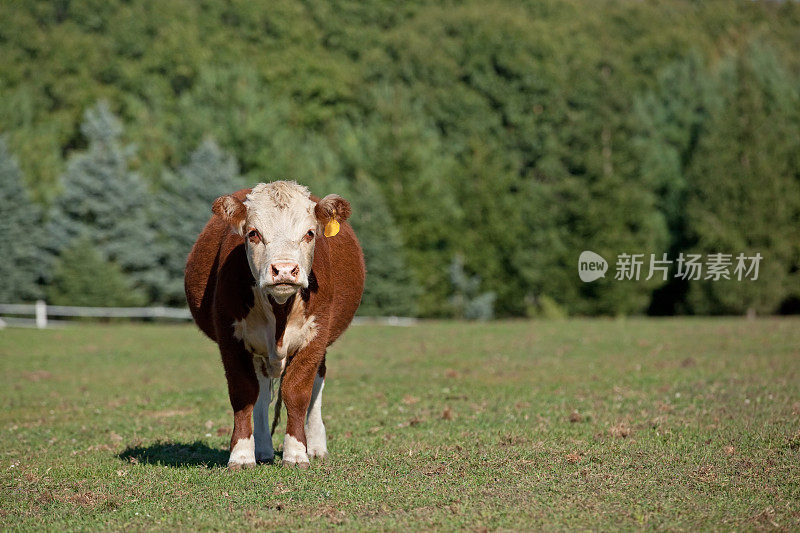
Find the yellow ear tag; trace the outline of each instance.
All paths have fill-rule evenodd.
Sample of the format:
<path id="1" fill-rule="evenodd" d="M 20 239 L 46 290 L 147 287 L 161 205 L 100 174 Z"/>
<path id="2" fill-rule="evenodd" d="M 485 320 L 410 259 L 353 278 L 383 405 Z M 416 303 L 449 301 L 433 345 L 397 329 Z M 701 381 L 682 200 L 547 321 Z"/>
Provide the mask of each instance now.
<path id="1" fill-rule="evenodd" d="M 324 235 L 327 237 L 331 237 L 337 235 L 340 229 L 340 225 L 338 221 L 332 218 L 326 225 L 324 229 Z"/>

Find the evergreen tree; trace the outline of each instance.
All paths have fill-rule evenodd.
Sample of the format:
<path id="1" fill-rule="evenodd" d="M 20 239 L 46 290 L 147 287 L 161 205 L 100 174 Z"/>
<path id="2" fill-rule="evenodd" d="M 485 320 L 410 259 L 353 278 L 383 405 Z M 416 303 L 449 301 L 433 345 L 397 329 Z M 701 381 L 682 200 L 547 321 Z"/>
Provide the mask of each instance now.
<path id="1" fill-rule="evenodd" d="M 55 202 L 53 215 L 49 230 L 48 242 L 54 246 L 56 254 L 78 237 L 88 239 L 104 260 L 116 263 L 133 281 L 136 287 L 144 290 L 151 300 L 161 292 L 164 275 L 159 271 L 154 246 L 156 237 L 148 215 L 150 196 L 139 176 L 130 170 L 128 163 L 132 150 L 121 144 L 122 127 L 105 102 L 101 102 L 86 112 L 81 130 L 88 142 L 88 150 L 74 154 L 68 159 L 66 171 L 61 177 L 62 192 Z"/>
<path id="2" fill-rule="evenodd" d="M 640 154 L 638 163 L 642 180 L 657 196 L 657 210 L 663 213 L 669 229 L 669 245 L 666 251 L 671 258 L 676 258 L 691 245 L 686 225 L 687 181 L 688 169 L 695 157 L 699 141 L 707 124 L 710 100 L 714 91 L 713 83 L 700 55 L 695 51 L 665 68 L 658 76 L 656 87 L 643 95 L 637 100 L 634 111 L 637 130 L 632 142 Z M 671 275 L 668 282 L 654 291 L 648 312 L 659 315 L 670 315 L 687 311 L 686 296 L 689 286 L 689 281 Z"/>
<path id="3" fill-rule="evenodd" d="M 713 88 L 706 67 L 698 53 L 693 52 L 685 58 L 670 65 L 659 74 L 657 87 L 646 93 L 637 100 L 634 111 L 637 128 L 633 141 L 640 154 L 639 164 L 642 179 L 657 193 L 659 211 L 664 212 L 673 236 L 679 236 L 683 232 L 682 223 L 685 213 L 685 195 L 687 184 L 686 172 L 688 164 L 693 160 L 698 142 L 708 117 L 708 106 Z"/>
<path id="4" fill-rule="evenodd" d="M 419 288 L 403 257 L 401 230 L 395 221 L 377 186 L 365 176 L 358 174 L 349 197 L 353 212 L 351 222 L 362 246 L 367 267 L 366 284 L 359 311 L 361 315 L 396 316 L 416 316 L 417 312 L 416 302 L 419 295 Z"/>
<path id="5" fill-rule="evenodd" d="M 165 174 L 163 190 L 156 199 L 153 211 L 154 224 L 158 232 L 156 251 L 162 271 L 166 277 L 159 300 L 172 305 L 184 305 L 185 301 L 183 280 L 186 260 L 193 244 L 211 215 L 211 204 L 215 198 L 242 188 L 238 165 L 234 157 L 223 151 L 212 139 L 205 139 L 190 156 L 188 163 L 180 168 L 176 174 Z"/>
<path id="6" fill-rule="evenodd" d="M 105 260 L 88 239 L 78 238 L 62 251 L 53 272 L 53 279 L 47 289 L 48 301 L 55 305 L 114 307 L 137 306 L 146 304 L 146 297 L 144 293 L 134 288 L 130 280 L 115 263 Z"/>
<path id="7" fill-rule="evenodd" d="M 800 138 L 800 101 L 795 81 L 780 65 L 773 52 L 756 41 L 728 57 L 720 65 L 708 122 L 688 171 L 687 230 L 694 250 L 703 254 L 720 253 L 733 254 L 734 259 L 740 253 L 750 256 L 760 253 L 762 257 L 758 281 L 737 281 L 731 265 L 731 280 L 691 282 L 688 300 L 696 313 L 771 313 L 777 310 L 782 300 L 800 294 L 800 243 L 796 229 L 800 223 L 800 154 L 797 149 Z"/>
<path id="8" fill-rule="evenodd" d="M 40 208 L 30 200 L 22 182 L 22 175 L 16 160 L 7 149 L 5 139 L 0 138 L 0 214 L 0 251 L 0 302 L 7 303 L 33 300 L 42 296 L 38 283 L 48 262 L 48 257 L 39 250 L 43 237 Z"/>
<path id="9" fill-rule="evenodd" d="M 531 289 L 526 279 L 514 261 L 515 254 L 529 243 L 531 234 L 526 229 L 522 217 L 524 210 L 520 207 L 527 202 L 520 185 L 521 180 L 517 165 L 506 159 L 502 148 L 489 141 L 473 138 L 469 143 L 468 152 L 464 153 L 463 172 L 457 192 L 458 200 L 464 214 L 463 225 L 452 227 L 458 234 L 458 256 L 464 269 L 479 274 L 482 288 L 494 295 L 493 310 L 500 316 L 518 316 L 527 312 L 524 295 Z"/>
<path id="10" fill-rule="evenodd" d="M 342 128 L 337 131 L 336 146 L 344 162 L 346 175 L 355 175 L 354 169 L 359 169 L 371 178 L 379 188 L 391 216 L 401 230 L 404 258 L 413 273 L 414 284 L 420 287 L 417 307 L 424 316 L 446 316 L 450 311 L 447 301 L 449 286 L 447 271 L 449 256 L 460 239 L 457 231 L 462 215 L 455 193 L 455 160 L 442 146 L 442 140 L 433 128 L 428 127 L 419 107 L 413 103 L 391 93 L 381 96 L 380 112 L 365 123 L 355 128 Z"/>

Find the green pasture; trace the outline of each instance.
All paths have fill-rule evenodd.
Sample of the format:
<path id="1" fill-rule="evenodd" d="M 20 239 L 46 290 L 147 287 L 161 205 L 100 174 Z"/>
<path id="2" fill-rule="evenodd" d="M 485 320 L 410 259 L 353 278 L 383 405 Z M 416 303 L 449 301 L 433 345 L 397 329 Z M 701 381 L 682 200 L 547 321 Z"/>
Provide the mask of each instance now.
<path id="1" fill-rule="evenodd" d="M 189 325 L 74 325 L 58 330 L 0 330 L 0 529 L 62 530 L 241 530 L 259 528 L 290 530 L 448 530 L 609 529 L 735 530 L 800 528 L 800 320 L 716 318 L 421 323 L 415 327 L 353 326 L 329 352 L 323 414 L 328 430 L 330 458 L 304 471 L 269 465 L 232 473 L 225 466 L 232 419 L 221 365 L 215 345 Z"/>

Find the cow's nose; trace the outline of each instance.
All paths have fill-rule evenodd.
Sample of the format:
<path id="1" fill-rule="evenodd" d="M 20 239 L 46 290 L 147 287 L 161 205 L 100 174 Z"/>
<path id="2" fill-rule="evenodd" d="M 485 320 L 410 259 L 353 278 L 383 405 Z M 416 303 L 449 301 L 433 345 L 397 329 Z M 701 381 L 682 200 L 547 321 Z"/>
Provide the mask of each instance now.
<path id="1" fill-rule="evenodd" d="M 299 273 L 299 266 L 297 263 L 285 262 L 271 263 L 271 272 L 273 280 L 273 283 L 282 283 L 286 282 L 291 283 L 296 283 Z"/>

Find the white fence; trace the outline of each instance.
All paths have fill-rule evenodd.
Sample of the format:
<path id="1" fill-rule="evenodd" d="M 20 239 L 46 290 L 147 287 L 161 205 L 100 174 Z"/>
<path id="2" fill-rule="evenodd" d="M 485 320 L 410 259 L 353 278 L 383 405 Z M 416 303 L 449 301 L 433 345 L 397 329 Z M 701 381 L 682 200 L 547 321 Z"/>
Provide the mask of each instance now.
<path id="1" fill-rule="evenodd" d="M 34 315 L 33 319 L 7 317 L 0 317 L 0 322 L 8 325 L 31 326 L 41 329 L 46 328 L 51 321 L 49 317 L 79 317 L 102 318 L 162 318 L 182 320 L 192 319 L 189 309 L 183 308 L 153 307 L 128 307 L 124 308 L 63 306 L 49 305 L 40 300 L 33 304 L 0 304 L 0 315 Z"/>
<path id="2" fill-rule="evenodd" d="M 27 318 L 0 316 L 0 328 L 7 326 L 35 327 L 42 330 L 50 325 L 63 324 L 63 321 L 53 320 L 49 317 L 125 318 L 188 320 L 192 318 L 189 310 L 185 308 L 155 307 L 127 307 L 123 308 L 105 307 L 86 307 L 49 305 L 40 300 L 33 304 L 0 304 L 0 315 L 20 315 L 31 316 L 35 318 Z M 409 317 L 355 317 L 352 325 L 362 325 L 371 324 L 407 327 L 416 324 L 417 319 Z"/>

